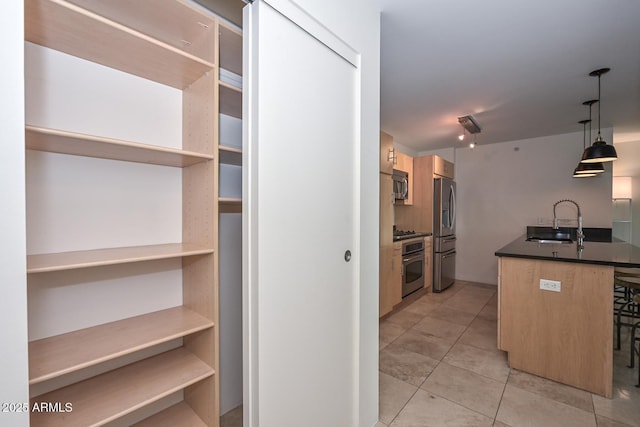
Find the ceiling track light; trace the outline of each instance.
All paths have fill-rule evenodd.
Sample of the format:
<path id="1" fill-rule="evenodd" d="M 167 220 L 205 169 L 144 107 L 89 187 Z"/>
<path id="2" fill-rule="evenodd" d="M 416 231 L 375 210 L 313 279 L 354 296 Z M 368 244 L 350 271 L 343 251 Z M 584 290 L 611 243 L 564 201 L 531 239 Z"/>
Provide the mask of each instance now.
<path id="1" fill-rule="evenodd" d="M 481 129 L 479 125 L 476 121 L 471 115 L 467 115 L 467 116 L 458 117 L 458 123 L 471 134 L 481 133 Z"/>
<path id="2" fill-rule="evenodd" d="M 470 142 L 469 146 L 471 149 L 475 148 L 476 144 L 476 136 L 474 133 L 474 138 L 472 142 Z"/>
<path id="3" fill-rule="evenodd" d="M 617 153 L 613 145 L 608 145 L 603 139 L 601 135 L 601 122 L 600 118 L 601 104 L 601 75 L 610 71 L 610 68 L 604 68 L 592 71 L 589 75 L 598 77 L 598 135 L 593 144 L 584 151 L 581 163 L 588 163 L 607 162 L 617 160 Z"/>

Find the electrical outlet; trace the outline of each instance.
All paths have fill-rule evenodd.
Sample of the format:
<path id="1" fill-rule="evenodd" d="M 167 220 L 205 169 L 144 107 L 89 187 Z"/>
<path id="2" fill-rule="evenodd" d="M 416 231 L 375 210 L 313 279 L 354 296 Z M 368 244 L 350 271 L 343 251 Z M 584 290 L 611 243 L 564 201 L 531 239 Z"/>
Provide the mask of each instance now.
<path id="1" fill-rule="evenodd" d="M 545 290 L 557 292 L 561 292 L 561 283 L 560 281 L 556 281 L 545 279 L 540 279 L 540 289 Z"/>

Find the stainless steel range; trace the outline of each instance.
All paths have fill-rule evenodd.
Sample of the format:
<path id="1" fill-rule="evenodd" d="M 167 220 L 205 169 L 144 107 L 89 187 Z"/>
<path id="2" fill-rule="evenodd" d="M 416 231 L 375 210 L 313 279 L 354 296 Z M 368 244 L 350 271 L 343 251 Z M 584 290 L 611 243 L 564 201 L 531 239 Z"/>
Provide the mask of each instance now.
<path id="1" fill-rule="evenodd" d="M 403 298 L 424 287 L 425 276 L 424 278 L 425 268 L 424 239 L 417 239 L 419 240 L 405 242 L 402 246 L 402 298 Z"/>
<path id="2" fill-rule="evenodd" d="M 407 240 L 412 238 L 423 237 L 431 235 L 431 233 L 419 232 L 412 230 L 403 230 L 395 229 L 394 225 L 393 236 L 393 241 Z"/>

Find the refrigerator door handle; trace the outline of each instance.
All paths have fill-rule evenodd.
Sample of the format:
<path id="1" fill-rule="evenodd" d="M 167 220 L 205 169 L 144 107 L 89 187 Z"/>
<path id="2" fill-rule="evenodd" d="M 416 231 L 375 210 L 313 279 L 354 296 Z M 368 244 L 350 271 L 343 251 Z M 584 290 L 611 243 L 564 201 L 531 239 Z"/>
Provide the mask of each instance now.
<path id="1" fill-rule="evenodd" d="M 449 217 L 450 227 L 452 231 L 455 229 L 456 213 L 456 204 L 455 187 L 451 186 L 451 190 L 449 196 Z"/>

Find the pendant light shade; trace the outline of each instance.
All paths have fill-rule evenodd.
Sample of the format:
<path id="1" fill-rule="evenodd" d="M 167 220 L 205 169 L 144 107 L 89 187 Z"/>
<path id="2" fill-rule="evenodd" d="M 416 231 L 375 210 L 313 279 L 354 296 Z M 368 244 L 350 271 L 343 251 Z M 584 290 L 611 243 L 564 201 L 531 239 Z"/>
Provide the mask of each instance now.
<path id="1" fill-rule="evenodd" d="M 576 178 L 581 178 L 594 177 L 598 175 L 595 173 L 581 173 L 577 172 L 578 168 L 577 167 L 574 171 L 573 177 Z"/>
<path id="2" fill-rule="evenodd" d="M 576 174 L 586 174 L 589 176 L 596 176 L 591 174 L 597 174 L 601 173 L 605 171 L 604 166 L 602 162 L 586 163 L 579 162 L 578 166 L 574 171 L 574 178 Z M 583 159 L 588 152 L 591 147 L 586 147 L 587 143 L 586 134 L 586 124 L 589 123 L 589 142 L 591 139 L 591 127 L 592 105 L 598 102 L 598 100 L 589 100 L 582 103 L 589 107 L 589 119 L 579 121 L 579 123 L 583 125 Z"/>
<path id="3" fill-rule="evenodd" d="M 599 134 L 596 140 L 592 146 L 588 147 L 583 156 L 581 162 L 584 163 L 607 162 L 617 160 L 617 153 L 613 145 L 608 145 Z"/>
<path id="4" fill-rule="evenodd" d="M 598 77 L 598 135 L 594 143 L 584 151 L 581 161 L 581 163 L 592 163 L 613 161 L 617 159 L 617 154 L 613 145 L 608 145 L 601 136 L 600 113 L 601 109 L 600 104 L 601 99 L 600 96 L 601 93 L 600 88 L 601 75 L 606 73 L 611 70 L 608 68 L 597 69 L 593 71 L 588 75 Z"/>
<path id="5" fill-rule="evenodd" d="M 578 174 L 597 174 L 601 173 L 605 171 L 604 167 L 602 163 L 579 163 L 574 172 Z"/>

